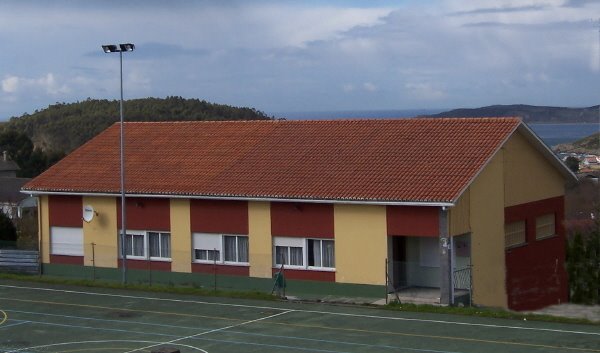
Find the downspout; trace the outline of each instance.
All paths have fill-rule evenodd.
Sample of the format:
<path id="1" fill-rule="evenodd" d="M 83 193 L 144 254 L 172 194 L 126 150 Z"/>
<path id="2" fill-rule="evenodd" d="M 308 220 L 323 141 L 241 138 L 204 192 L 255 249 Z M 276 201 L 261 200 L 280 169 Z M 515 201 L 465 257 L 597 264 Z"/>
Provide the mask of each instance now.
<path id="1" fill-rule="evenodd" d="M 37 201 L 38 219 L 38 275 L 41 276 L 42 274 L 42 262 L 43 252 L 42 243 L 43 245 L 42 238 L 42 215 L 41 198 L 40 196 L 36 196 Z"/>
<path id="2" fill-rule="evenodd" d="M 439 208 L 439 243 L 440 265 L 440 304 L 450 305 L 454 305 L 453 284 L 452 253 L 452 240 L 449 234 L 449 219 L 447 207 L 444 206 Z"/>

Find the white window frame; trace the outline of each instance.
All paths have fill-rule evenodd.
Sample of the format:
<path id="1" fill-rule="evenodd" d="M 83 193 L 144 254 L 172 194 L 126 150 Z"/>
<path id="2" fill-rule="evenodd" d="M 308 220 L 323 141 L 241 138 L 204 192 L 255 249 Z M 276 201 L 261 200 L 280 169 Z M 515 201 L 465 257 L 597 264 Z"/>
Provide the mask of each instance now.
<path id="1" fill-rule="evenodd" d="M 239 244 L 240 238 L 246 238 L 249 246 L 249 239 L 248 235 L 240 234 L 226 234 L 204 233 L 192 233 L 192 261 L 196 263 L 214 264 L 215 263 L 220 264 L 242 266 L 249 266 L 249 261 L 240 261 Z M 225 261 L 225 237 L 235 237 L 236 239 L 235 244 L 236 248 L 235 252 L 237 261 Z M 218 250 L 218 258 L 215 260 L 196 259 L 196 250 L 205 251 L 211 251 Z M 206 243 L 209 245 L 203 247 L 202 242 Z M 247 256 L 249 259 L 249 248 Z"/>
<path id="2" fill-rule="evenodd" d="M 83 228 L 75 227 L 53 227 L 50 228 L 50 253 L 53 255 L 78 256 L 84 256 L 83 237 Z"/>
<path id="3" fill-rule="evenodd" d="M 127 242 L 128 236 L 132 236 L 132 242 L 133 240 L 133 236 L 139 236 L 143 237 L 143 255 L 133 255 L 127 254 L 125 255 L 127 259 L 138 260 L 165 261 L 172 261 L 171 238 L 171 233 L 166 231 L 150 231 L 130 230 L 126 230 L 125 242 Z M 160 257 L 150 256 L 149 239 L 150 233 L 156 233 L 160 234 L 159 237 L 165 236 L 169 235 L 169 257 Z M 121 242 L 120 233 L 119 231 L 119 237 L 118 241 L 119 245 L 119 258 L 122 258 Z M 131 245 L 132 252 L 133 254 L 133 242 Z M 161 243 L 159 239 L 159 246 L 161 246 Z"/>
<path id="4" fill-rule="evenodd" d="M 335 262 L 335 240 L 330 238 L 314 238 L 292 237 L 273 237 L 272 242 L 273 243 L 272 250 L 272 258 L 273 268 L 280 268 L 282 265 L 277 258 L 277 247 L 283 247 L 288 248 L 287 252 L 288 263 L 290 258 L 290 248 L 302 248 L 302 265 L 296 265 L 284 264 L 284 268 L 293 269 L 309 270 L 328 271 L 336 271 Z M 323 241 L 329 241 L 333 242 L 334 250 L 334 254 L 333 259 L 334 263 L 334 267 L 310 266 L 308 260 L 308 253 L 309 241 L 319 241 L 321 244 L 321 251 L 323 251 Z M 322 253 L 321 255 L 321 266 L 322 264 Z"/>
<path id="5" fill-rule="evenodd" d="M 306 265 L 308 269 L 327 270 L 335 269 L 335 242 L 333 239 L 311 238 L 306 238 Z M 320 245 L 319 248 L 321 252 L 320 255 L 320 264 L 311 266 L 309 263 L 309 245 L 311 241 L 314 242 L 319 242 Z M 324 242 L 332 242 L 334 247 L 334 251 L 333 258 L 334 266 L 332 267 L 323 266 L 323 261 L 324 257 L 323 255 L 325 251 Z"/>

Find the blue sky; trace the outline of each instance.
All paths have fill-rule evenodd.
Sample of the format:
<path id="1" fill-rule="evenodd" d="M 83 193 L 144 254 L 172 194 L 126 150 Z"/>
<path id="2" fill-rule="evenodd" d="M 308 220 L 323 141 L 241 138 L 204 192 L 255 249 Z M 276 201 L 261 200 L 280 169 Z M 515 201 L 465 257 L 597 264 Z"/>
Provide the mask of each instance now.
<path id="1" fill-rule="evenodd" d="M 515 103 L 578 107 L 600 103 L 600 53 L 598 31 L 591 20 L 600 18 L 600 0 L 493 0 L 387 1 L 383 0 L 239 1 L 49 1 L 5 0 L 0 3 L 0 42 L 4 44 L 0 60 L 0 121 L 42 108 L 57 102 L 72 102 L 88 98 L 117 99 L 119 94 L 118 54 L 103 54 L 101 44 L 130 42 L 136 44 L 136 51 L 124 55 L 125 98 L 180 96 L 239 106 L 250 106 L 267 112 L 396 109 L 439 109 Z"/>

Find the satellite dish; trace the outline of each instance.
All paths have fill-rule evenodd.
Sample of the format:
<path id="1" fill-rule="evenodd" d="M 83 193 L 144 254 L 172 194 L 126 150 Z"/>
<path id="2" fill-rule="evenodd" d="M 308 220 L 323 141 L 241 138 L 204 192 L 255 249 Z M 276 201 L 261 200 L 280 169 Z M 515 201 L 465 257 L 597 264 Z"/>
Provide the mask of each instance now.
<path id="1" fill-rule="evenodd" d="M 96 213 L 91 205 L 85 205 L 83 208 L 83 220 L 88 223 L 92 221 L 93 218 Z"/>

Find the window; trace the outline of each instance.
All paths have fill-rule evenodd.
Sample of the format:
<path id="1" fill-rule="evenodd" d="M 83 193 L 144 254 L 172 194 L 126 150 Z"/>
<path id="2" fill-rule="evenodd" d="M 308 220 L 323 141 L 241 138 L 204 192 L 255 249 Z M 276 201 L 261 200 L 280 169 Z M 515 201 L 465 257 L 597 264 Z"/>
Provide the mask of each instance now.
<path id="1" fill-rule="evenodd" d="M 214 263 L 215 261 L 221 263 L 240 263 L 247 264 L 249 261 L 249 245 L 247 236 L 237 235 L 205 234 L 206 233 L 193 233 L 193 248 L 194 260 L 200 262 L 209 262 Z"/>
<path id="2" fill-rule="evenodd" d="M 324 267 L 333 268 L 335 263 L 334 258 L 334 244 L 333 240 L 307 239 L 308 247 L 308 254 L 307 252 L 308 260 L 308 266 L 319 267 Z"/>
<path id="3" fill-rule="evenodd" d="M 555 221 L 555 216 L 552 212 L 551 214 L 547 214 L 537 217 L 536 218 L 536 239 L 541 239 L 553 236 L 556 234 Z"/>
<path id="4" fill-rule="evenodd" d="M 335 268 L 335 256 L 334 241 L 326 239 L 312 239 L 285 237 L 276 237 L 272 239 L 274 243 L 273 262 L 277 268 L 282 265 L 304 269 L 309 268 L 326 268 L 331 269 Z"/>
<path id="5" fill-rule="evenodd" d="M 520 245 L 525 244 L 526 240 L 526 221 L 520 221 L 516 222 L 505 224 L 505 247 L 507 248 Z"/>
<path id="6" fill-rule="evenodd" d="M 84 256 L 83 243 L 83 228 L 65 227 L 51 227 L 50 231 L 51 247 L 51 254 L 56 255 L 79 256 Z"/>
<path id="7" fill-rule="evenodd" d="M 165 232 L 127 231 L 125 238 L 125 253 L 128 258 L 147 259 L 171 259 L 170 242 L 170 233 Z"/>
<path id="8" fill-rule="evenodd" d="M 156 232 L 148 232 L 149 242 L 149 252 L 151 258 L 170 258 L 170 233 Z"/>
<path id="9" fill-rule="evenodd" d="M 229 262 L 237 262 L 248 263 L 248 236 L 227 236 L 223 235 L 224 253 L 224 261 Z"/>

